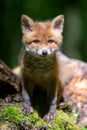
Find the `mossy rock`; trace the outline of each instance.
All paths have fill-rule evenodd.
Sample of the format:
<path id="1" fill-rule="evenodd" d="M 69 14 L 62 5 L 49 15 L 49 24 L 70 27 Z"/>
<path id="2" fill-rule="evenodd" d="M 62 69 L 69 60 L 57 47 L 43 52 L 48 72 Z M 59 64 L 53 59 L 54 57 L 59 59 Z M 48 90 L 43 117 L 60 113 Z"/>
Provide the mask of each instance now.
<path id="1" fill-rule="evenodd" d="M 27 127 L 32 129 L 33 128 L 37 128 L 37 130 L 40 128 L 45 126 L 45 127 L 49 129 L 47 130 L 66 130 L 64 129 L 69 130 L 80 130 L 80 129 L 77 125 L 73 123 L 72 119 L 65 113 L 61 110 L 57 110 L 57 116 L 54 120 L 49 123 L 45 122 L 41 117 L 39 117 L 38 113 L 36 111 L 32 114 L 27 115 L 29 116 L 24 116 L 19 108 L 14 107 L 10 106 L 5 108 L 1 111 L 0 116 L 1 121 L 7 121 L 12 123 L 13 126 L 13 123 L 15 127 L 15 124 L 18 128 L 20 130 L 20 127 L 24 127 L 25 126 L 25 128 L 27 125 Z M 25 125 L 23 126 L 23 124 L 23 122 L 24 124 Z M 21 124 L 22 124 L 21 126 L 20 124 Z"/>

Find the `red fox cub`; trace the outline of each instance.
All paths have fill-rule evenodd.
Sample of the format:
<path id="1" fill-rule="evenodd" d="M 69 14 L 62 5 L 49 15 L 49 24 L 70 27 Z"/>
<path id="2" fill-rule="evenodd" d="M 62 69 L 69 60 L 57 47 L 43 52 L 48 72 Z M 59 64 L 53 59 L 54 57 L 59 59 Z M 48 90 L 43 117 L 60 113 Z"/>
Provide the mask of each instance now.
<path id="1" fill-rule="evenodd" d="M 24 105 L 23 110 L 25 113 L 29 113 L 33 112 L 33 103 L 36 98 L 36 97 L 33 96 L 39 96 L 38 104 L 40 101 L 44 103 L 43 104 L 44 108 L 48 107 L 48 109 L 46 113 L 44 115 L 44 120 L 49 121 L 53 120 L 56 116 L 56 111 L 57 103 L 60 99 L 62 95 L 63 91 L 63 89 L 60 83 L 60 81 L 58 77 L 59 74 L 58 69 L 58 60 L 56 56 L 56 53 L 59 49 L 60 44 L 61 46 L 62 40 L 62 36 L 64 21 L 64 16 L 62 15 L 60 15 L 55 18 L 51 21 L 41 22 L 35 22 L 29 17 L 25 15 L 22 15 L 21 20 L 22 31 L 23 35 L 24 51 L 21 62 L 21 73 L 23 84 L 23 88 L 22 93 L 24 101 Z M 39 97 L 43 94 L 43 100 Z"/>

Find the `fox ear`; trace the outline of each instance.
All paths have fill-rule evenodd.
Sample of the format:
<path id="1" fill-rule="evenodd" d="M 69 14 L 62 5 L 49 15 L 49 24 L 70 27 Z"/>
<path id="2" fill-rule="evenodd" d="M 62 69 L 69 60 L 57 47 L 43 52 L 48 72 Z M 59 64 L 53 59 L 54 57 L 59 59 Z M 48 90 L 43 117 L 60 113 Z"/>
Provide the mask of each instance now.
<path id="1" fill-rule="evenodd" d="M 21 17 L 21 21 L 22 31 L 23 33 L 27 31 L 30 32 L 33 30 L 34 22 L 31 18 L 25 15 L 22 15 Z"/>
<path id="2" fill-rule="evenodd" d="M 52 20 L 52 25 L 53 29 L 58 30 L 61 34 L 63 32 L 64 20 L 64 16 L 62 15 L 60 15 L 58 16 Z"/>

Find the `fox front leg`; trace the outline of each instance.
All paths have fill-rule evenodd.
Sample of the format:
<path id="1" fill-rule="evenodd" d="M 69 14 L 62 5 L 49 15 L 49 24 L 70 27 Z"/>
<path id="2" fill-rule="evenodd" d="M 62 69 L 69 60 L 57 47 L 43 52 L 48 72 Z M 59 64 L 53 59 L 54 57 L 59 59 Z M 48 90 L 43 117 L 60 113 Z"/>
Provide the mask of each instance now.
<path id="1" fill-rule="evenodd" d="M 56 97 L 55 97 L 52 102 L 50 106 L 49 110 L 47 114 L 45 114 L 44 119 L 45 121 L 49 122 L 53 120 L 56 116 L 56 106 L 57 108 L 56 103 L 57 100 Z"/>
<path id="2" fill-rule="evenodd" d="M 45 113 L 44 120 L 48 122 L 49 122 L 53 120 L 56 116 L 56 112 L 57 102 L 57 91 L 55 87 L 53 88 L 49 90 L 48 90 L 47 94 L 48 100 L 49 109 L 47 113 L 46 115 Z M 53 87 L 52 85 L 51 87 Z"/>
<path id="3" fill-rule="evenodd" d="M 22 110 L 25 115 L 27 115 L 29 113 L 33 113 L 33 106 L 32 108 L 30 97 L 25 89 L 23 89 L 22 92 L 24 102 L 23 105 Z"/>

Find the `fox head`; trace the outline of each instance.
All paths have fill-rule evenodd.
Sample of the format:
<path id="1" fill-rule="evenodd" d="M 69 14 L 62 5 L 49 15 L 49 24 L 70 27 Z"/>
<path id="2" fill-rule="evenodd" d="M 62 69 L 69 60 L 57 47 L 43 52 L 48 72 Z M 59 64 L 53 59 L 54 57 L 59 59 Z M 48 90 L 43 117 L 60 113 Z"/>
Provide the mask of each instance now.
<path id="1" fill-rule="evenodd" d="M 25 46 L 25 50 L 36 55 L 36 54 L 40 56 L 45 56 L 50 55 L 54 53 L 58 50 L 60 45 L 61 45 L 62 41 L 62 36 L 64 21 L 64 16 L 62 15 L 60 15 L 55 18 L 51 21 L 41 22 L 35 22 L 29 17 L 25 15 L 22 15 L 21 19 L 21 23 L 23 36 L 23 42 Z"/>

